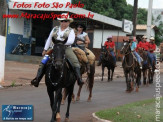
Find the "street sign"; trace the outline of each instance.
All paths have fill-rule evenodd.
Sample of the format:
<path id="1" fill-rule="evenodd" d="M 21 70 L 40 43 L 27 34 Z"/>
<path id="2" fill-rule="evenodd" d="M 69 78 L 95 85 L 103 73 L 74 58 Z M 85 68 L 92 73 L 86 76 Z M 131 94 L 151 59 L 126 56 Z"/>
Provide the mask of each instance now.
<path id="1" fill-rule="evenodd" d="M 132 33 L 133 29 L 133 25 L 132 21 L 131 21 L 124 19 L 123 18 L 122 25 L 122 29 L 123 31 L 128 33 Z"/>

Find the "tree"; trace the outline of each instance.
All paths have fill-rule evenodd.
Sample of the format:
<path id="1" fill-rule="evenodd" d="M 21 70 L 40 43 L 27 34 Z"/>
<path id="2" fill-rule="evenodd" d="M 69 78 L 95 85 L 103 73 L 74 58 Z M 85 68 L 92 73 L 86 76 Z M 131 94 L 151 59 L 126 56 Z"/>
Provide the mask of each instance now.
<path id="1" fill-rule="evenodd" d="M 133 15 L 133 6 L 129 4 L 127 4 L 126 0 L 80 0 L 81 4 L 82 3 L 85 5 L 84 8 L 85 9 L 92 11 L 96 13 L 97 13 L 113 18 L 119 20 L 125 19 L 130 20 L 132 21 Z M 137 23 L 140 24 L 146 24 L 147 20 L 147 10 L 145 9 L 139 8 L 138 11 Z M 74 4 L 77 4 L 79 1 L 79 0 L 72 0 L 73 5 Z"/>
<path id="2" fill-rule="evenodd" d="M 3 14 L 6 14 L 7 7 L 7 3 L 6 0 L 0 0 L 0 35 L 5 36 L 6 28 L 6 19 L 3 18 Z"/>
<path id="3" fill-rule="evenodd" d="M 155 35 L 156 44 L 159 45 L 160 45 L 161 42 L 163 42 L 163 22 L 161 20 L 158 26 L 158 30 Z"/>

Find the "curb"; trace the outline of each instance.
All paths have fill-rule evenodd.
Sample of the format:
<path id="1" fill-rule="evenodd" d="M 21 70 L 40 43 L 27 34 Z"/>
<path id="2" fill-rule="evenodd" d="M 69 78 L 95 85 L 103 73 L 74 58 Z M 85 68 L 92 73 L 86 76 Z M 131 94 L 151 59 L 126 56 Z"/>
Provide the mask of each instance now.
<path id="1" fill-rule="evenodd" d="M 0 87 L 0 89 L 4 88 L 15 87 L 21 86 L 30 85 L 30 83 L 26 83 L 24 84 L 18 83 L 17 85 L 17 83 L 13 86 L 10 85 L 12 84 L 3 84 L 5 85 L 1 84 Z M 96 80 L 99 80 L 103 77 L 100 76 L 98 76 L 93 78 Z M 113 78 L 119 78 L 124 77 L 124 76 L 117 75 Z M 45 84 L 45 82 L 40 82 L 40 84 Z M 102 78 L 107 79 L 107 77 L 105 76 Z M 85 80 L 86 80 L 86 78 L 82 78 Z"/>
<path id="2" fill-rule="evenodd" d="M 96 113 L 92 113 L 93 118 L 92 121 L 95 122 L 112 122 L 112 121 L 101 119 L 94 114 Z"/>

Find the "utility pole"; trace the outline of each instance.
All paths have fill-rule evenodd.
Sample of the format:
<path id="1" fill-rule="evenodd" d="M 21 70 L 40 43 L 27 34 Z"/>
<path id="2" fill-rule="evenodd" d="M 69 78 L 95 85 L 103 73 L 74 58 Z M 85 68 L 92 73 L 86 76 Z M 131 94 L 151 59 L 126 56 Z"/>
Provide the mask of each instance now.
<path id="1" fill-rule="evenodd" d="M 0 0 L 0 35 L 5 36 L 6 28 L 6 20 L 7 19 L 3 18 L 3 14 L 6 14 L 7 6 L 7 1 L 5 0 Z"/>
<path id="2" fill-rule="evenodd" d="M 153 0 L 149 0 L 148 9 L 147 23 L 147 41 L 149 41 L 151 34 L 151 28 L 152 14 L 152 10 Z"/>
<path id="3" fill-rule="evenodd" d="M 136 32 L 137 18 L 137 12 L 138 4 L 138 0 L 134 0 L 133 14 L 133 30 L 132 35 L 135 36 L 136 36 Z"/>

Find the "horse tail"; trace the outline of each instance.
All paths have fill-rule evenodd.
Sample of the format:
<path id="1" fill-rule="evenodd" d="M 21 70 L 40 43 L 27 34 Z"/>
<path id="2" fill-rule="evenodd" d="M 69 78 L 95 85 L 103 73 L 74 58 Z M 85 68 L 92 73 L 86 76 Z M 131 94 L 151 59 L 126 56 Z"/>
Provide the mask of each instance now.
<path id="1" fill-rule="evenodd" d="M 91 91 L 93 87 L 94 81 L 95 67 L 95 61 L 94 63 L 90 65 L 90 72 L 87 77 L 86 84 L 87 90 Z"/>

